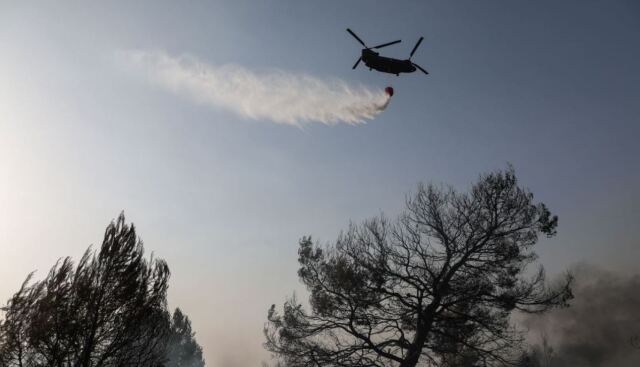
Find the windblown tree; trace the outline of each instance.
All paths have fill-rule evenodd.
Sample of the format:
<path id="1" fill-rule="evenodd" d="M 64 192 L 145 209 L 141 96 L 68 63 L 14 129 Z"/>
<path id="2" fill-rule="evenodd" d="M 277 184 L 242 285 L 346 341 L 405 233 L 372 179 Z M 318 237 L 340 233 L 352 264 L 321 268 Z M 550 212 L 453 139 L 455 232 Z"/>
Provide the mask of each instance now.
<path id="1" fill-rule="evenodd" d="M 553 287 L 547 285 L 542 267 L 532 273 L 527 267 L 537 259 L 533 249 L 540 235 L 554 236 L 558 222 L 543 203 L 534 203 L 533 195 L 519 185 L 514 171 L 510 168 L 481 176 L 468 193 L 460 193 L 451 188 L 419 185 L 416 194 L 406 200 L 406 210 L 393 223 L 382 217 L 351 226 L 332 244 L 322 247 L 305 236 L 300 242 L 298 276 L 310 292 L 308 312 L 295 298 L 286 300 L 281 314 L 273 305 L 268 312 L 265 347 L 287 366 L 337 366 L 344 367 L 377 366 L 475 366 L 516 362 L 511 359 L 522 342 L 522 335 L 509 324 L 509 316 L 514 310 L 538 314 L 556 306 L 564 306 L 571 297 L 571 277 Z"/>
<path id="2" fill-rule="evenodd" d="M 0 325 L 0 367 L 60 366 L 71 367 L 95 367 L 106 366 L 141 367 L 161 366 L 166 362 L 167 346 L 171 325 L 166 299 L 169 276 L 169 268 L 164 261 L 145 257 L 142 242 L 137 238 L 134 226 L 125 224 L 125 219 L 123 215 L 107 227 L 102 245 L 99 251 L 89 249 L 75 266 L 70 257 L 59 261 L 42 281 L 32 282 L 31 274 L 19 290 L 2 309 L 5 318 Z"/>

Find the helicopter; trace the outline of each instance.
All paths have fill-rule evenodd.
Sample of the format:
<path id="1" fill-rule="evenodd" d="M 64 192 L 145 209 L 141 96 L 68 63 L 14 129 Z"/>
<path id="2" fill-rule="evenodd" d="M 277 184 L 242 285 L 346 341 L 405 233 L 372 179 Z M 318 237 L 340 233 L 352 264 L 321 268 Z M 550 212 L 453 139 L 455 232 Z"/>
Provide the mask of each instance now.
<path id="1" fill-rule="evenodd" d="M 403 60 L 380 56 L 378 52 L 373 51 L 374 49 L 378 49 L 395 44 L 400 43 L 401 40 L 386 43 L 372 47 L 368 47 L 351 29 L 347 28 L 347 31 L 361 44 L 365 47 L 362 51 L 362 54 L 352 68 L 355 69 L 362 60 L 370 70 L 374 69 L 381 72 L 399 75 L 401 73 L 412 73 L 418 69 L 424 73 L 429 74 L 426 70 L 411 61 L 411 58 L 423 40 L 424 37 L 420 37 L 410 54 L 409 59 Z"/>

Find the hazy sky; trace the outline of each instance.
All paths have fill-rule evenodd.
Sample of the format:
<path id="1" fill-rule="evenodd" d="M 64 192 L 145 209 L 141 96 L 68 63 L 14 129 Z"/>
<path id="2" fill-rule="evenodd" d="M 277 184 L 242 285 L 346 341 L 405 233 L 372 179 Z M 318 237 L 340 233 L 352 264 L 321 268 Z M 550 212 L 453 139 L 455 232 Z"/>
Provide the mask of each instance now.
<path id="1" fill-rule="evenodd" d="M 148 250 L 167 260 L 172 270 L 170 305 L 182 307 L 192 319 L 209 365 L 222 367 L 255 366 L 268 357 L 260 345 L 267 308 L 300 288 L 296 277 L 297 239 L 308 234 L 329 242 L 349 223 L 381 213 L 396 214 L 418 181 L 446 182 L 464 190 L 480 173 L 513 163 L 521 180 L 560 217 L 559 236 L 539 244 L 540 261 L 554 274 L 581 260 L 621 271 L 637 270 L 640 253 L 640 145 L 640 6 L 637 1 L 315 1 L 233 1 L 209 2 L 75 2 L 0 2 L 0 300 L 5 301 L 33 269 L 41 278 L 59 256 L 79 257 L 89 244 L 99 245 L 106 225 L 122 211 L 136 224 Z M 209 65 L 235 64 L 250 70 L 274 69 L 379 88 L 392 84 L 396 92 L 387 110 L 363 126 L 308 124 L 301 128 L 241 117 L 229 111 L 198 103 L 155 86 L 120 65 L 117 54 L 129 50 L 150 50 L 177 56 L 188 54 Z M 420 35 L 426 38 L 413 60 L 432 73 L 389 76 L 353 66 L 361 47 L 344 30 L 349 26 L 370 45 L 400 39 L 404 42 L 384 49 L 385 54 L 405 58 Z"/>

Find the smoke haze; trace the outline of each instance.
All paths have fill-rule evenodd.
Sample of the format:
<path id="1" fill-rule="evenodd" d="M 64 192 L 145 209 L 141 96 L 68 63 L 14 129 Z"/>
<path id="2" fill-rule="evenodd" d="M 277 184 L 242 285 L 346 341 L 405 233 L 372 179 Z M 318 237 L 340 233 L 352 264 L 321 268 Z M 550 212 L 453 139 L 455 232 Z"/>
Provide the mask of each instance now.
<path id="1" fill-rule="evenodd" d="M 590 265 L 581 265 L 574 267 L 575 280 L 574 297 L 569 308 L 557 310 L 541 316 L 533 316 L 527 319 L 525 323 L 534 338 L 533 342 L 540 342 L 541 335 L 545 335 L 553 351 L 550 360 L 543 364 L 551 367 L 570 366 L 609 367 L 625 367 L 640 366 L 640 350 L 632 345 L 632 339 L 640 334 L 640 275 L 631 276 L 613 273 Z"/>
<path id="2" fill-rule="evenodd" d="M 359 85 L 355 86 L 338 79 L 322 79 L 305 74 L 285 72 L 281 70 L 253 71 L 238 65 L 211 65 L 200 61 L 193 56 L 183 55 L 176 57 L 160 51 L 148 51 L 138 50 L 121 52 L 120 59 L 137 72 L 142 72 L 154 83 L 177 94 L 184 95 L 196 102 L 224 109 L 246 118 L 298 126 L 308 122 L 318 122 L 330 125 L 340 123 L 357 124 L 373 118 L 386 108 L 391 97 L 381 89 L 375 89 Z"/>

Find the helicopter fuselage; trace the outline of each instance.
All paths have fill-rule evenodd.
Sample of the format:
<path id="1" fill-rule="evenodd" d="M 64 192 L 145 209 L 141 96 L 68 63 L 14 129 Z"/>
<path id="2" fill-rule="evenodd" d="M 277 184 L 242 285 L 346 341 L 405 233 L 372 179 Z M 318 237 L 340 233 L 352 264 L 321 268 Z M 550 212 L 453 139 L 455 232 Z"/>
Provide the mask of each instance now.
<path id="1" fill-rule="evenodd" d="M 382 72 L 399 75 L 401 73 L 411 73 L 417 70 L 415 68 L 410 60 L 403 60 L 380 56 L 380 54 L 369 49 L 362 49 L 362 60 L 368 68 Z"/>

